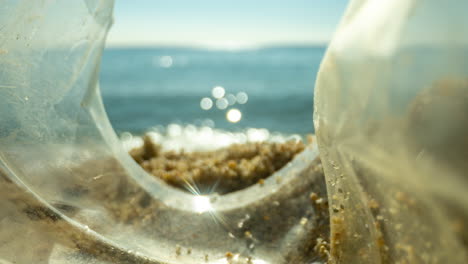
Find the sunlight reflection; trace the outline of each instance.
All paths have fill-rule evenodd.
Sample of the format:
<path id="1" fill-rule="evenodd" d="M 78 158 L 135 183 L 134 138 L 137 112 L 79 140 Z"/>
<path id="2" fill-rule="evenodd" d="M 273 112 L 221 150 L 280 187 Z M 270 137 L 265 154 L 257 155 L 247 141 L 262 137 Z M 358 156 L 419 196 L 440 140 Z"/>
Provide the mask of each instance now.
<path id="1" fill-rule="evenodd" d="M 224 88 L 220 86 L 217 86 L 212 89 L 212 94 L 214 98 L 219 99 L 223 97 L 224 97 L 225 93 L 225 89 Z"/>
<path id="2" fill-rule="evenodd" d="M 237 103 L 242 104 L 243 104 L 247 103 L 248 99 L 248 97 L 247 93 L 243 92 L 239 92 L 236 97 L 237 101 Z"/>
<path id="3" fill-rule="evenodd" d="M 216 105 L 218 109 L 223 110 L 227 108 L 229 104 L 227 99 L 225 98 L 221 98 L 216 101 Z"/>
<path id="4" fill-rule="evenodd" d="M 171 56 L 162 56 L 159 60 L 159 65 L 164 68 L 170 68 L 173 64 L 173 60 Z"/>
<path id="5" fill-rule="evenodd" d="M 178 137 L 182 135 L 183 128 L 179 125 L 175 124 L 170 124 L 169 126 L 168 124 L 167 132 L 170 137 Z"/>
<path id="6" fill-rule="evenodd" d="M 269 136 L 269 131 L 266 129 L 256 129 L 252 128 L 247 130 L 247 136 L 249 141 L 254 142 L 259 142 L 264 141 L 268 139 L 270 135 Z"/>
<path id="7" fill-rule="evenodd" d="M 193 199 L 193 206 L 194 210 L 198 213 L 203 213 L 209 211 L 210 211 L 213 209 L 211 205 L 211 203 L 209 197 L 197 195 Z"/>
<path id="8" fill-rule="evenodd" d="M 230 106 L 234 105 L 236 102 L 236 96 L 232 94 L 227 94 L 225 98 L 226 98 Z"/>
<path id="9" fill-rule="evenodd" d="M 207 110 L 211 109 L 213 105 L 213 101 L 209 98 L 207 97 L 203 97 L 205 98 L 202 98 L 200 102 L 200 106 L 203 110 Z"/>
<path id="10" fill-rule="evenodd" d="M 241 111 L 235 108 L 233 108 L 228 111 L 226 115 L 227 120 L 232 123 L 236 123 L 240 121 L 242 119 L 242 115 Z"/>

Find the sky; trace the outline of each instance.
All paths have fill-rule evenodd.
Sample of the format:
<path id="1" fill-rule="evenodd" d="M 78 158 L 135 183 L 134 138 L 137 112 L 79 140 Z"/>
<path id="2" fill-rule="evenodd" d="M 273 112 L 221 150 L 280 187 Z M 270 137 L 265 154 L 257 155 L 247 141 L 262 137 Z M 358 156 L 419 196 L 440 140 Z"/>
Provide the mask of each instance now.
<path id="1" fill-rule="evenodd" d="M 314 45 L 328 43 L 347 5 L 348 0 L 140 0 L 136 1 L 128 0 L 115 0 L 114 15 L 114 24 L 109 32 L 107 46 L 186 46 L 236 49 L 236 48 L 283 45 Z"/>

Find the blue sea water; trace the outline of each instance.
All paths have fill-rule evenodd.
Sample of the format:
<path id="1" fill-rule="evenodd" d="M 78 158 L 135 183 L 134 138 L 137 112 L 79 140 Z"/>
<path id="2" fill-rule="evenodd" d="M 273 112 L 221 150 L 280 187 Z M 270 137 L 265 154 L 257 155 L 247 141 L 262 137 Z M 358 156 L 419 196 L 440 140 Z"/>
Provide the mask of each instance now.
<path id="1" fill-rule="evenodd" d="M 313 132 L 312 114 L 313 110 L 313 91 L 316 75 L 326 47 L 274 47 L 259 49 L 230 51 L 184 48 L 131 48 L 123 49 L 111 48 L 105 49 L 101 67 L 100 81 L 104 103 L 111 122 L 115 130 L 120 133 L 125 131 L 140 134 L 156 126 L 167 126 L 171 124 L 192 124 L 198 126 L 213 126 L 219 129 L 236 132 L 249 128 L 264 128 L 272 132 L 304 134 Z M 244 104 L 236 103 L 224 109 L 217 109 L 216 100 L 212 95 L 212 89 L 218 85 L 224 88 L 226 97 L 231 94 L 235 96 L 242 91 L 248 95 L 248 101 Z M 226 112 L 233 108 L 238 109 L 242 114 L 241 120 L 235 124 L 226 119 Z M 200 103 L 205 96 L 214 102 L 210 110 L 202 110 Z"/>

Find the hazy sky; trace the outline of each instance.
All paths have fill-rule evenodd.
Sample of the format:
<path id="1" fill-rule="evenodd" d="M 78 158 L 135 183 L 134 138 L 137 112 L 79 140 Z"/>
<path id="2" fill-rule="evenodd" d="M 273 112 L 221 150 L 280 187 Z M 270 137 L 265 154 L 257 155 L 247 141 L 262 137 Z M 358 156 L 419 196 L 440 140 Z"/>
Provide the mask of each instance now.
<path id="1" fill-rule="evenodd" d="M 114 13 L 115 21 L 108 38 L 108 46 L 149 46 L 153 45 L 202 46 L 226 48 L 288 44 L 310 44 L 325 43 L 329 40 L 331 35 L 346 7 L 348 0 L 140 0 L 136 1 L 128 0 L 116 0 Z"/>

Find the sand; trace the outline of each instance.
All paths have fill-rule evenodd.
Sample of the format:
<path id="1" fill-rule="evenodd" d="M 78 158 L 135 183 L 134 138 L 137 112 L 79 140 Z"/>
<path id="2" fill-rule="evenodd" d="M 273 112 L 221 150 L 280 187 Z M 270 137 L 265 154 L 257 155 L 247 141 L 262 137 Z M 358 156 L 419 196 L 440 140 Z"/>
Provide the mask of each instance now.
<path id="1" fill-rule="evenodd" d="M 99 221 L 84 218 L 80 208 L 63 204 L 52 204 L 58 211 L 53 210 L 35 200 L 30 193 L 20 189 L 6 177 L 0 177 L 3 193 L 9 194 L 6 203 L 16 211 L 11 216 L 13 222 L 19 219 L 30 227 L 47 234 L 47 240 L 58 241 L 75 252 L 115 263 L 154 263 L 149 259 L 115 247 L 73 225 L 64 219 L 64 215 L 78 220 L 92 230 L 108 230 L 101 225 L 112 226 L 129 227 L 136 233 L 156 234 L 182 241 L 193 233 L 198 235 L 197 241 L 206 246 L 213 240 L 210 234 L 194 230 L 184 233 L 180 233 L 181 226 L 190 226 L 189 222 L 196 219 L 186 212 L 174 210 L 154 199 L 129 177 L 116 160 L 112 159 L 90 160 L 70 170 L 68 177 L 60 177 L 63 181 L 57 182 L 64 194 L 77 201 L 93 200 L 100 206 L 101 213 Z M 148 171 L 172 185 L 186 191 L 186 182 L 196 182 L 200 190 L 206 192 L 216 186 L 216 191 L 222 194 L 236 191 L 254 184 L 262 185 L 263 180 L 282 168 L 304 149 L 305 145 L 300 142 L 272 143 L 252 143 L 236 145 L 210 152 L 195 152 L 191 153 L 163 151 L 160 146 L 146 139 L 143 147 L 131 151 L 132 157 Z M 248 211 L 252 217 L 240 230 L 235 223 L 229 225 L 235 236 L 249 243 L 249 249 L 252 242 L 281 240 L 285 234 L 268 231 L 274 229 L 288 230 L 296 224 L 288 220 L 298 213 L 312 210 L 317 213 L 312 216 L 304 215 L 298 219 L 301 227 L 316 226 L 311 233 L 303 233 L 303 240 L 284 256 L 288 263 L 302 263 L 306 260 L 325 262 L 329 255 L 329 216 L 324 181 L 312 186 L 304 185 L 304 192 L 310 193 L 310 197 L 299 194 L 291 199 L 282 200 L 282 194 L 269 200 L 263 200 Z M 216 257 L 193 244 L 187 245 L 173 245 L 175 253 L 195 255 L 203 252 L 206 259 L 212 259 Z M 46 259 L 54 244 L 44 244 L 40 251 L 41 259 Z M 175 225 L 159 225 L 169 213 L 179 223 Z M 323 178 L 323 172 L 318 158 L 310 168 Z M 227 220 L 237 221 L 238 216 L 234 212 L 225 214 Z M 303 208 L 303 199 L 308 199 L 307 208 Z M 194 227 L 203 227 L 203 223 L 192 223 Z M 232 248 L 232 255 L 239 253 L 236 248 Z M 245 258 L 249 259 L 249 252 L 245 252 Z M 230 252 L 224 252 L 228 258 Z M 228 239 L 222 243 L 230 243 Z M 285 197 L 291 196 L 286 192 Z"/>
<path id="2" fill-rule="evenodd" d="M 282 168 L 304 149 L 305 145 L 300 141 L 291 141 L 283 143 L 260 142 L 240 144 L 236 144 L 218 150 L 206 152 L 188 152 L 163 151 L 161 146 L 153 142 L 146 135 L 143 146 L 130 151 L 131 155 L 138 164 L 149 173 L 182 190 L 191 190 L 193 185 L 201 193 L 211 192 L 215 188 L 217 193 L 222 194 L 236 191 L 258 183 L 262 184 L 263 180 Z"/>

